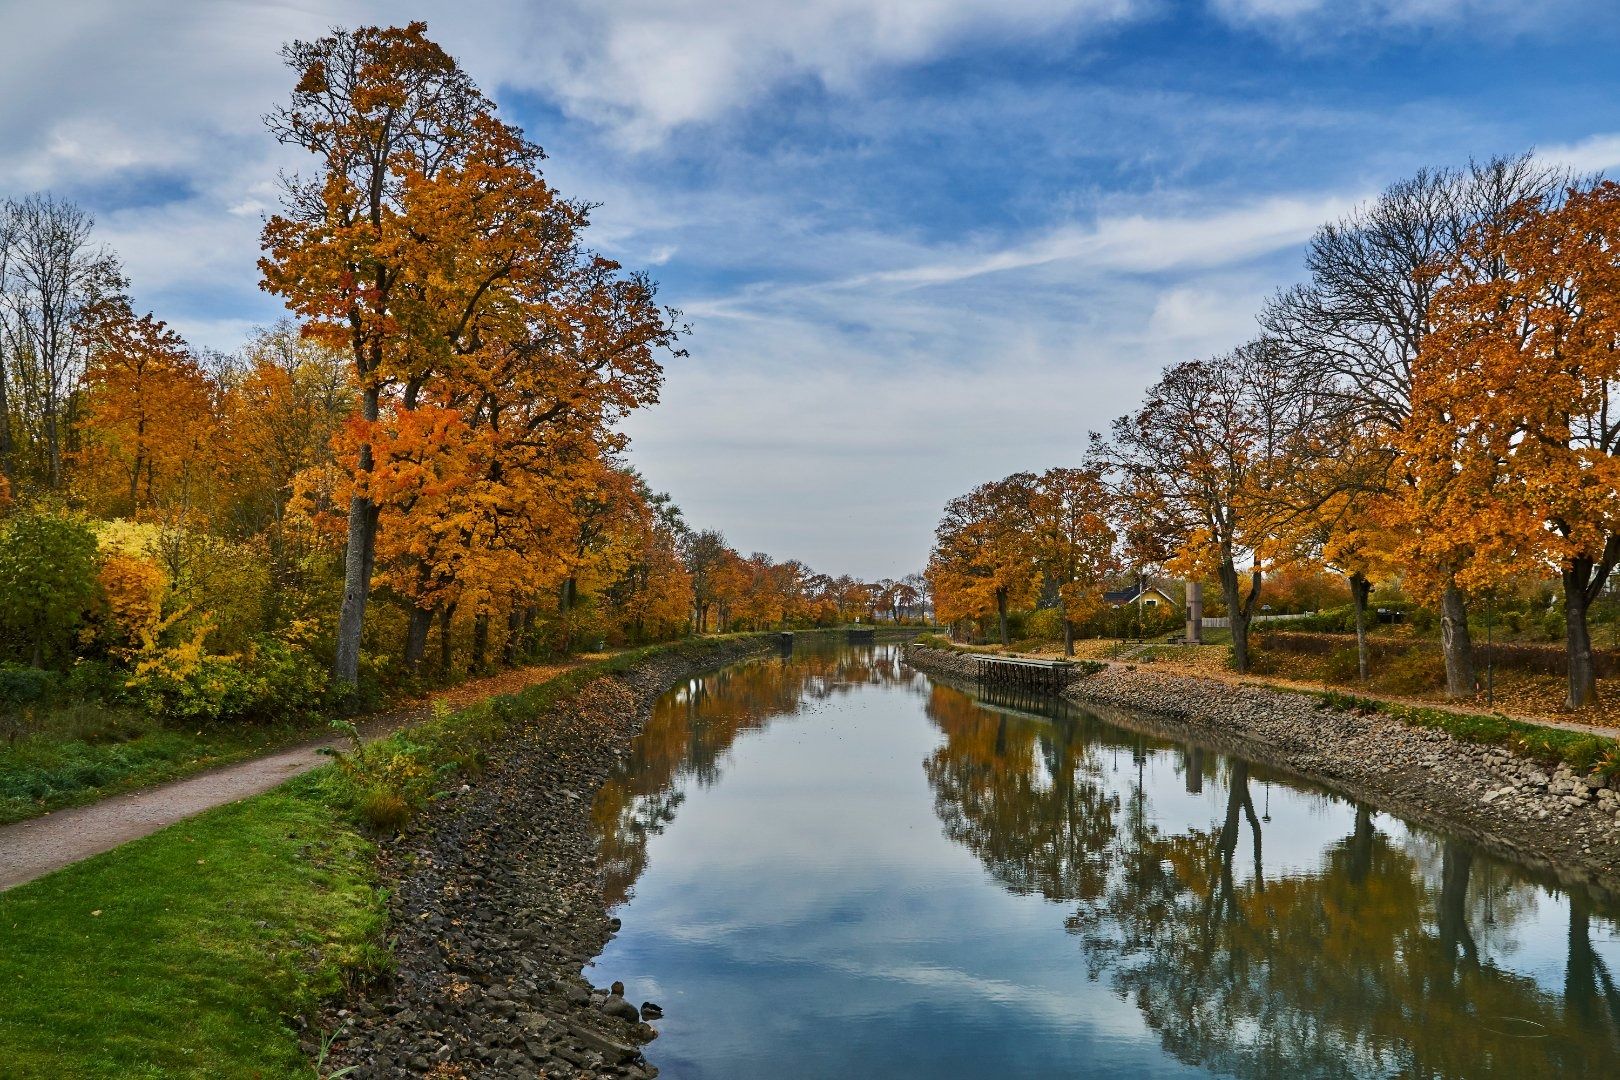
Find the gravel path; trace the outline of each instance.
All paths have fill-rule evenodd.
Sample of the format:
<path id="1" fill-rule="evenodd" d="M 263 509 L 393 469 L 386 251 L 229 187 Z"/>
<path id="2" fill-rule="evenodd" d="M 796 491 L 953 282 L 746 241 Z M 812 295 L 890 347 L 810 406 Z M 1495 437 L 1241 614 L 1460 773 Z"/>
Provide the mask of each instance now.
<path id="1" fill-rule="evenodd" d="M 294 776 L 313 770 L 328 760 L 321 750 L 344 745 L 341 737 L 306 742 L 287 749 L 169 783 L 0 827 L 0 891 L 12 888 L 205 811 L 270 790 Z M 440 699 L 454 708 L 493 694 L 513 691 L 566 670 L 566 666 L 523 668 L 472 681 L 441 694 L 368 718 L 359 727 L 368 738 L 426 719 Z"/>
<path id="2" fill-rule="evenodd" d="M 1111 664 L 1097 673 L 1072 677 L 1063 695 L 1122 727 L 1209 746 L 1276 767 L 1429 828 L 1463 836 L 1491 850 L 1549 874 L 1568 885 L 1590 887 L 1620 900 L 1620 778 L 1577 774 L 1564 765 L 1550 767 L 1499 748 L 1459 742 L 1443 731 L 1409 726 L 1383 714 L 1333 710 L 1303 693 L 1177 673 L 1150 665 Z M 908 661 L 924 671 L 973 679 L 971 662 L 954 652 L 911 646 Z"/>

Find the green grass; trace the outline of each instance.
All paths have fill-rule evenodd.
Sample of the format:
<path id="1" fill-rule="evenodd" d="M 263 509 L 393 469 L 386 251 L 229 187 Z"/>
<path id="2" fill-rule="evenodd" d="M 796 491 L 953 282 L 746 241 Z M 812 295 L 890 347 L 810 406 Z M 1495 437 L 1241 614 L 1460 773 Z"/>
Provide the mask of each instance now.
<path id="1" fill-rule="evenodd" d="M 50 811 L 188 775 L 209 768 L 253 757 L 325 731 L 323 724 L 239 725 L 202 729 L 176 729 L 126 711 L 99 710 L 93 724 L 75 716 L 73 722 L 54 725 L 9 745 L 0 744 L 0 824 L 18 821 Z"/>
<path id="2" fill-rule="evenodd" d="M 263 795 L 212 811 L 0 895 L 0 1077 L 11 1078 L 269 1078 L 314 1076 L 290 1018 L 308 1016 L 347 984 L 387 970 L 386 905 L 363 826 L 361 794 L 337 769 L 326 766 Z M 591 680 L 662 653 L 703 660 L 718 642 L 775 635 L 732 635 L 637 649 L 434 719 L 367 745 L 367 753 L 421 753 L 441 788 L 481 766 L 483 752 L 517 721 L 548 710 Z"/>
<path id="3" fill-rule="evenodd" d="M 285 1017 L 306 1013 L 350 979 L 375 971 L 387 961 L 380 942 L 385 916 L 366 839 L 337 819 L 307 776 L 243 803 L 226 806 L 0 895 L 0 1075 L 19 1078 L 308 1077 L 313 1074 Z"/>

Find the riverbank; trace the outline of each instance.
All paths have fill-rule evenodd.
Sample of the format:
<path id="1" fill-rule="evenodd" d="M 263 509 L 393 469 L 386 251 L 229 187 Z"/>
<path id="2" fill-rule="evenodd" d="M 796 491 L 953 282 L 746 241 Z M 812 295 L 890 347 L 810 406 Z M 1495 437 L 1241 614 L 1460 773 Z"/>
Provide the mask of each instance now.
<path id="1" fill-rule="evenodd" d="M 431 784 L 449 798 L 431 798 L 401 838 L 378 842 L 369 830 L 352 781 L 333 768 L 317 769 L 267 793 L 226 805 L 0 894 L 0 925 L 6 928 L 6 949 L 0 951 L 0 1038 L 7 1077 L 308 1077 L 332 1028 L 362 1029 L 360 1010 L 341 1017 L 329 1003 L 347 996 L 382 1009 L 384 988 L 403 987 L 417 969 L 411 954 L 393 943 L 421 942 L 391 916 L 390 896 L 400 897 L 440 821 L 452 820 L 486 787 L 527 731 L 593 685 L 617 686 L 651 671 L 659 682 L 777 646 L 776 634 L 761 634 L 659 645 L 568 671 L 545 682 L 431 720 L 368 745 L 385 772 L 429 766 Z M 600 947 L 598 938 L 566 939 L 567 924 L 555 912 L 576 908 L 601 924 L 600 901 L 582 848 L 556 847 L 574 886 L 540 919 L 521 924 L 537 935 L 536 953 L 553 951 L 548 922 L 563 928 L 558 951 Z M 569 780 L 563 804 L 517 799 L 504 805 L 513 829 L 584 829 L 590 793 Z M 589 765 L 604 745 L 623 745 L 637 720 L 634 706 L 615 711 L 614 742 L 553 742 L 551 751 L 565 772 Z M 484 892 L 495 874 L 457 880 L 461 899 Z M 474 1062 L 462 1074 L 505 1075 Z M 498 1008 L 494 989 L 477 1004 L 485 1012 Z M 452 896 L 449 919 L 469 921 Z M 336 1067 L 318 1061 L 316 1074 L 330 1076 Z"/>
<path id="2" fill-rule="evenodd" d="M 1359 708 L 1348 698 L 1336 709 L 1319 696 L 1115 663 L 1074 676 L 1062 695 L 1122 726 L 1222 749 L 1282 769 L 1425 826 L 1458 834 L 1489 850 L 1542 869 L 1571 884 L 1593 885 L 1620 896 L 1620 778 L 1532 759 L 1500 746 L 1470 743 L 1437 728 L 1412 725 L 1388 714 Z M 971 680 L 973 667 L 962 653 L 913 645 L 907 659 L 922 671 Z"/>
<path id="3" fill-rule="evenodd" d="M 379 844 L 379 875 L 390 891 L 388 922 L 394 961 L 393 977 L 329 1012 L 324 1026 L 337 1032 L 324 1068 L 353 1067 L 353 1077 L 516 1075 L 650 1077 L 657 1073 L 640 1051 L 657 1033 L 634 1015 L 642 1001 L 630 986 L 627 998 L 610 998 L 580 974 L 616 930 L 603 904 L 589 816 L 595 792 L 642 725 L 656 697 L 681 680 L 776 647 L 773 635 L 693 642 L 654 654 L 622 670 L 593 679 L 551 707 L 515 725 L 481 778 L 463 787 L 395 839 Z"/>

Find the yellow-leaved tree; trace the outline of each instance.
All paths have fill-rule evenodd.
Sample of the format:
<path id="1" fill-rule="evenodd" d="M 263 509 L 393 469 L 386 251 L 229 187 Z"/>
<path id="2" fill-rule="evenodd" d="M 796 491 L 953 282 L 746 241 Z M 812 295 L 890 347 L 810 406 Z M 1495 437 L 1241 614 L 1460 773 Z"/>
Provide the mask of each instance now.
<path id="1" fill-rule="evenodd" d="M 1556 566 L 1562 578 L 1568 660 L 1567 708 L 1580 708 L 1597 697 L 1587 613 L 1620 557 L 1620 424 L 1616 420 L 1620 382 L 1620 185 L 1607 181 L 1569 192 L 1563 200 L 1525 199 L 1503 218 L 1475 231 L 1432 305 L 1433 328 L 1413 369 L 1413 419 L 1403 444 L 1405 469 L 1411 478 L 1408 515 L 1416 537 L 1409 545 L 1419 566 L 1440 559 L 1467 560 L 1458 577 L 1474 587 L 1491 585 L 1528 567 Z"/>

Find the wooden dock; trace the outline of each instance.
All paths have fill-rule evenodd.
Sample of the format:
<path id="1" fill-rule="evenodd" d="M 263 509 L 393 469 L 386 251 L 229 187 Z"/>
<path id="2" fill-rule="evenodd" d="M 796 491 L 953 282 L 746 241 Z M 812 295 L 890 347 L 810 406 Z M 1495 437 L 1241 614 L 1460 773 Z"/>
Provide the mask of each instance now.
<path id="1" fill-rule="evenodd" d="M 975 676 L 979 684 L 1048 693 L 1060 691 L 1068 680 L 1075 665 L 1071 661 L 1033 659 L 984 654 L 970 654 L 969 658 L 974 662 Z"/>

